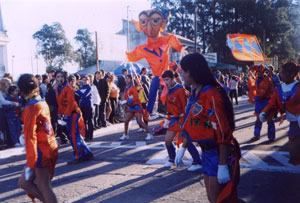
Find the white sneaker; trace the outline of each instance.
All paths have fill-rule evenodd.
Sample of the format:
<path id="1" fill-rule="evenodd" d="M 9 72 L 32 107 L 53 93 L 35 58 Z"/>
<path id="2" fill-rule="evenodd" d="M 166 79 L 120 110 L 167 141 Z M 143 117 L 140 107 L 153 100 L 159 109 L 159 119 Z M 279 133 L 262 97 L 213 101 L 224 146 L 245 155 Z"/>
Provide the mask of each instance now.
<path id="1" fill-rule="evenodd" d="M 151 134 L 147 134 L 147 137 L 144 139 L 148 140 L 152 140 L 153 139 L 153 135 Z"/>
<path id="2" fill-rule="evenodd" d="M 142 128 L 141 128 L 136 131 L 138 132 L 144 132 L 146 131 Z"/>
<path id="3" fill-rule="evenodd" d="M 167 161 L 164 165 L 164 167 L 169 168 L 173 166 L 175 164 L 173 162 Z"/>
<path id="4" fill-rule="evenodd" d="M 194 165 L 191 166 L 186 170 L 191 171 L 195 171 L 200 169 L 203 167 L 199 164 Z"/>
<path id="5" fill-rule="evenodd" d="M 128 134 L 127 137 L 124 133 L 120 139 L 121 140 L 128 140 L 129 138 Z"/>

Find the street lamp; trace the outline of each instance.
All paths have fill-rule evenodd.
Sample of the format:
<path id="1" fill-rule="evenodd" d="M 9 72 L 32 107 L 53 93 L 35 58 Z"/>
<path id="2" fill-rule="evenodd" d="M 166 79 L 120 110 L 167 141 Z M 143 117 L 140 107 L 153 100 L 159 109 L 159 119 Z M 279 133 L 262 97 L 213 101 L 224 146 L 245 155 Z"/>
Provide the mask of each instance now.
<path id="1" fill-rule="evenodd" d="M 15 55 L 12 55 L 12 79 L 14 76 L 14 70 L 13 66 Z"/>

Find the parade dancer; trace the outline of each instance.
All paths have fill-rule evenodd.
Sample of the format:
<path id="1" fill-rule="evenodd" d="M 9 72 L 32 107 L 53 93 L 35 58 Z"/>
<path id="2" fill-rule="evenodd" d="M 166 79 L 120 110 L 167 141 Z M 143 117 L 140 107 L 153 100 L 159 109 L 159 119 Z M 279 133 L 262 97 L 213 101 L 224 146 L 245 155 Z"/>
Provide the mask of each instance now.
<path id="1" fill-rule="evenodd" d="M 55 77 L 58 83 L 58 88 L 57 86 L 56 94 L 58 105 L 58 119 L 61 124 L 66 124 L 69 138 L 74 151 L 73 160 L 69 161 L 68 164 L 74 164 L 78 163 L 82 161 L 87 161 L 93 159 L 93 155 L 91 151 L 82 138 L 85 134 L 85 126 L 81 111 L 78 106 L 75 100 L 75 92 L 73 88 L 66 82 L 66 77 L 64 73 L 60 71 L 55 72 Z"/>
<path id="2" fill-rule="evenodd" d="M 260 139 L 261 127 L 262 129 L 262 123 L 259 119 L 259 115 L 263 109 L 268 103 L 273 93 L 273 86 L 271 74 L 268 68 L 262 65 L 258 65 L 260 66 L 253 66 L 248 70 L 250 71 L 255 70 L 257 75 L 256 80 L 256 96 L 254 97 L 255 103 L 255 113 L 254 113 L 257 117 L 255 124 L 254 131 L 254 136 L 251 141 L 255 141 Z M 273 119 L 273 117 L 269 117 L 267 122 L 268 126 L 268 139 L 271 141 L 275 139 L 275 125 Z"/>
<path id="3" fill-rule="evenodd" d="M 193 53 L 184 57 L 181 62 L 181 67 L 183 71 L 182 76 L 185 84 L 193 87 L 186 109 L 182 130 L 183 144 L 176 155 L 175 162 L 176 167 L 181 165 L 183 156 L 189 142 L 194 141 L 198 142 L 202 150 L 202 171 L 204 175 L 204 180 L 209 202 L 238 202 L 237 193 L 237 185 L 239 181 L 240 173 L 239 167 L 240 151 L 239 146 L 233 135 L 233 131 L 235 127 L 233 108 L 230 100 L 225 91 L 216 80 L 211 71 L 204 57 L 198 53 Z"/>
<path id="4" fill-rule="evenodd" d="M 49 202 L 53 203 L 58 201 L 51 187 L 51 180 L 54 175 L 54 171 L 58 155 L 58 147 L 53 129 L 51 125 L 50 112 L 49 108 L 46 102 L 40 98 L 38 81 L 32 74 L 22 74 L 18 81 L 18 85 L 20 92 L 26 103 L 22 116 L 22 120 L 24 124 L 24 134 L 27 163 L 18 182 L 18 185 L 27 192 L 28 196 L 33 200 L 36 198 L 43 202 Z"/>
<path id="5" fill-rule="evenodd" d="M 177 136 L 177 145 L 178 143 L 178 135 L 180 132 L 180 126 L 183 121 L 185 109 L 187 102 L 187 91 L 182 85 L 175 82 L 175 74 L 172 70 L 168 70 L 163 73 L 162 77 L 164 81 L 168 88 L 168 92 L 166 101 L 167 107 L 167 118 L 168 128 L 167 132 L 165 136 L 165 143 L 169 157 L 169 159 L 164 166 L 166 167 L 170 167 L 174 165 L 174 161 L 176 153 L 173 143 L 174 138 Z M 188 150 L 192 156 L 193 160 L 192 166 L 188 168 L 188 171 L 195 171 L 202 168 L 201 165 L 201 160 L 198 152 L 195 146 L 191 143 L 188 144 Z"/>
<path id="6" fill-rule="evenodd" d="M 135 62 L 140 60 L 144 58 L 146 59 L 150 67 L 154 77 L 152 80 L 149 93 L 147 111 L 151 114 L 153 110 L 157 96 L 157 92 L 160 85 L 160 77 L 165 70 L 168 70 L 169 66 L 169 49 L 172 47 L 183 55 L 187 52 L 180 43 L 176 36 L 169 34 L 165 36 L 161 36 L 160 32 L 164 30 L 168 21 L 169 13 L 164 13 L 155 8 L 150 10 L 142 11 L 139 15 L 139 21 L 134 21 L 137 31 L 143 32 L 148 36 L 147 43 L 139 46 L 135 48 L 132 52 L 126 52 L 127 57 L 130 62 Z"/>
<path id="7" fill-rule="evenodd" d="M 126 83 L 125 94 L 125 100 L 121 101 L 121 104 L 124 105 L 126 104 L 128 108 L 127 109 L 125 116 L 125 120 L 124 124 L 125 132 L 121 138 L 120 139 L 120 140 L 124 140 L 129 139 L 128 131 L 129 123 L 134 116 L 135 116 L 139 125 L 143 128 L 144 128 L 147 133 L 147 134 L 146 140 L 150 140 L 153 139 L 153 135 L 151 134 L 149 129 L 147 125 L 143 122 L 143 110 L 142 105 L 138 96 L 138 90 L 136 86 L 134 84 L 132 75 L 128 74 L 125 79 Z"/>
<path id="8" fill-rule="evenodd" d="M 290 156 L 289 163 L 295 165 L 300 165 L 300 82 L 296 80 L 299 75 L 300 66 L 292 62 L 285 63 L 280 69 L 280 77 L 283 83 L 278 87 L 277 87 L 268 104 L 262 111 L 259 117 L 261 122 L 265 121 L 267 117 L 274 115 L 274 110 L 276 113 L 278 109 L 281 114 L 286 113 L 286 118 L 290 123 L 288 135 L 289 139 L 289 150 Z"/>

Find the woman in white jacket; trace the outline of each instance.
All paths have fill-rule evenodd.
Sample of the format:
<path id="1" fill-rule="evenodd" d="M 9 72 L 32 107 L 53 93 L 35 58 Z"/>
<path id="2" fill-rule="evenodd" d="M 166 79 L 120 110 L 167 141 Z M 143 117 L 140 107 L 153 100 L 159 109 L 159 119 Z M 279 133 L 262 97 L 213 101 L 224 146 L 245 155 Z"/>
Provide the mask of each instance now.
<path id="1" fill-rule="evenodd" d="M 99 112 L 99 107 L 101 100 L 97 87 L 93 84 L 94 79 L 94 75 L 90 75 L 92 74 L 88 75 L 88 76 L 90 80 L 91 89 L 92 95 L 93 111 L 94 119 L 94 130 L 101 128 L 97 125 L 98 116 Z"/>
<path id="2" fill-rule="evenodd" d="M 8 89 L 11 84 L 11 82 L 10 80 L 6 78 L 2 78 L 0 81 L 0 143 L 1 145 L 3 141 L 4 143 L 5 138 L 8 138 L 7 135 L 5 135 L 6 130 L 8 126 L 6 121 L 5 114 L 2 107 L 4 105 L 8 105 L 17 106 L 20 104 L 16 102 L 9 101 L 5 99 L 6 95 Z M 7 143 L 7 140 L 6 141 Z"/>

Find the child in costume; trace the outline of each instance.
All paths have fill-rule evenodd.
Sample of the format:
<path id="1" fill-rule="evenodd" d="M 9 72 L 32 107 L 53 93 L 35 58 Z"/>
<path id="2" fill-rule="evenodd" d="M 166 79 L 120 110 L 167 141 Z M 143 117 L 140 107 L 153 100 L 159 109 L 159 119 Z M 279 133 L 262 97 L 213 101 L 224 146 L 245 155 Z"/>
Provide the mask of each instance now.
<path id="1" fill-rule="evenodd" d="M 34 201 L 34 197 L 43 202 L 57 202 L 56 197 L 50 185 L 50 182 L 54 174 L 54 170 L 58 156 L 58 147 L 53 130 L 51 125 L 50 112 L 49 108 L 46 102 L 40 98 L 38 81 L 32 74 L 23 74 L 18 81 L 18 86 L 21 92 L 22 97 L 27 101 L 22 116 L 22 120 L 24 124 L 24 130 L 26 154 L 27 163 L 18 182 L 18 185 L 27 192 L 28 196 Z"/>
<path id="2" fill-rule="evenodd" d="M 129 139 L 128 130 L 129 123 L 131 119 L 135 116 L 139 125 L 143 127 L 147 133 L 147 135 L 146 140 L 150 140 L 153 139 L 153 135 L 151 134 L 149 129 L 147 125 L 143 122 L 143 110 L 142 105 L 138 96 L 138 90 L 136 86 L 134 84 L 132 75 L 127 75 L 125 79 L 126 83 L 125 94 L 125 100 L 121 101 L 122 105 L 126 104 L 128 106 L 127 111 L 125 115 L 125 120 L 124 124 L 125 132 L 121 138 L 120 139 L 120 140 L 124 140 Z"/>
<path id="3" fill-rule="evenodd" d="M 183 71 L 182 76 L 185 84 L 192 87 L 192 92 L 186 107 L 186 111 L 182 128 L 182 132 L 183 144 L 176 155 L 175 162 L 176 167 L 182 165 L 182 158 L 190 141 L 198 142 L 202 150 L 202 171 L 204 175 L 204 181 L 207 192 L 209 202 L 238 202 L 237 193 L 237 185 L 239 181 L 240 173 L 239 166 L 240 152 L 239 145 L 232 135 L 235 127 L 233 108 L 229 98 L 225 91 L 220 85 L 210 70 L 204 57 L 198 53 L 193 53 L 184 57 L 181 62 L 181 67 Z"/>
<path id="4" fill-rule="evenodd" d="M 258 65 L 260 66 L 252 66 L 249 71 L 253 69 L 255 70 L 257 74 L 256 81 L 256 96 L 254 97 L 255 103 L 255 114 L 257 117 L 255 124 L 254 131 L 254 136 L 252 139 L 253 141 L 261 139 L 260 138 L 260 134 L 262 126 L 262 122 L 259 119 L 259 115 L 263 109 L 268 103 L 273 93 L 273 84 L 271 74 L 268 68 L 262 65 Z M 269 117 L 267 122 L 268 126 L 268 139 L 272 141 L 273 140 L 275 139 L 275 125 L 272 117 Z"/>
<path id="5" fill-rule="evenodd" d="M 268 104 L 262 111 L 259 115 L 261 122 L 265 121 L 267 117 L 272 116 L 275 111 L 279 110 L 281 114 L 286 113 L 286 117 L 290 124 L 288 135 L 289 139 L 289 148 L 290 158 L 289 163 L 296 165 L 300 164 L 300 82 L 296 80 L 299 75 L 300 66 L 292 62 L 288 62 L 281 67 L 280 72 L 280 77 L 283 83 L 278 87 L 277 87 Z"/>
<path id="6" fill-rule="evenodd" d="M 167 105 L 167 110 L 168 116 L 167 118 L 168 128 L 167 132 L 165 136 L 165 144 L 168 152 L 169 158 L 168 162 L 163 166 L 170 167 L 174 164 L 174 160 L 176 155 L 175 148 L 173 144 L 173 140 L 177 135 L 177 144 L 179 144 L 178 135 L 180 132 L 180 126 L 183 121 L 185 111 L 185 107 L 187 103 L 187 91 L 182 85 L 175 82 L 175 74 L 172 70 L 168 70 L 163 73 L 162 77 L 164 80 L 168 88 L 168 92 L 166 101 Z M 188 168 L 188 171 L 195 171 L 202 168 L 201 165 L 201 160 L 198 151 L 192 143 L 189 143 L 188 150 L 192 156 L 193 160 L 192 166 Z"/>
<path id="7" fill-rule="evenodd" d="M 85 128 L 83 119 L 82 114 L 75 100 L 75 94 L 74 90 L 66 81 L 66 77 L 64 73 L 60 71 L 55 72 L 55 77 L 58 83 L 58 86 L 56 92 L 56 96 L 58 104 L 58 117 L 59 121 L 62 125 L 66 124 L 69 138 L 74 151 L 73 160 L 69 161 L 68 164 L 75 164 L 81 161 L 87 161 L 93 159 L 93 155 L 91 151 L 82 138 L 85 134 Z"/>

